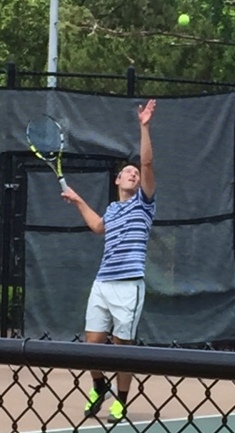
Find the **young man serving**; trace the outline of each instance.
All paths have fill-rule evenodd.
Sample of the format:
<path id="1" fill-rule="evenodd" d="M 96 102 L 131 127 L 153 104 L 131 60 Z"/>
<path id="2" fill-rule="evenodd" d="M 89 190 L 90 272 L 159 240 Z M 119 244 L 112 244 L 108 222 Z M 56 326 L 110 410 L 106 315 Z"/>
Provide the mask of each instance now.
<path id="1" fill-rule="evenodd" d="M 87 343 L 105 343 L 112 329 L 112 340 L 114 344 L 125 345 L 133 344 L 143 307 L 145 294 L 145 285 L 144 281 L 147 246 L 150 230 L 155 212 L 155 184 L 153 166 L 153 153 L 149 130 L 149 124 L 154 112 L 156 104 L 155 100 L 149 100 L 145 107 L 140 106 L 138 110 L 138 116 L 140 128 L 140 169 L 131 163 L 125 166 L 119 173 L 116 179 L 116 184 L 118 188 L 119 200 L 110 204 L 102 218 L 70 187 L 61 196 L 75 205 L 92 231 L 98 234 L 105 233 L 105 241 L 103 257 L 89 296 L 86 314 L 85 334 Z M 126 413 L 125 407 L 132 377 L 130 373 L 117 373 L 117 398 L 110 408 L 108 422 L 115 423 L 123 420 Z M 89 399 L 85 408 L 85 416 L 90 417 L 98 413 L 104 400 L 111 393 L 107 393 L 109 389 L 102 372 L 92 371 L 93 386 L 89 394 Z"/>

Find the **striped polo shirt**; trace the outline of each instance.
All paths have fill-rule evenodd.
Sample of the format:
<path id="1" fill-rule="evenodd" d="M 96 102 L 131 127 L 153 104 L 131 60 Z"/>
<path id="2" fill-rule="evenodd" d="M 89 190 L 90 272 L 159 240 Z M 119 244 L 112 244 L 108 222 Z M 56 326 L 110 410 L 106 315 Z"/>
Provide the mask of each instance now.
<path id="1" fill-rule="evenodd" d="M 136 194 L 128 200 L 123 202 L 112 202 L 107 208 L 103 217 L 105 228 L 105 247 L 100 267 L 95 280 L 102 281 L 109 281 L 137 277 L 143 277 L 145 270 L 145 263 L 149 234 L 155 212 L 155 197 L 148 199 L 140 187 Z"/>

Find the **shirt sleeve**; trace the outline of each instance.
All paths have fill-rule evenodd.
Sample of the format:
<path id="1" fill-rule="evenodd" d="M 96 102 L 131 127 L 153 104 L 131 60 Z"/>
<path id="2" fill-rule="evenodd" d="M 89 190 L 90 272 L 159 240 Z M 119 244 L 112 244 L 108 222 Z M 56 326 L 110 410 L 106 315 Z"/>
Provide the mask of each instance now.
<path id="1" fill-rule="evenodd" d="M 113 202 L 111 202 L 107 207 L 105 212 L 102 218 L 104 223 L 105 224 L 108 218 L 111 217 L 112 214 L 115 207 L 115 203 Z"/>
<path id="2" fill-rule="evenodd" d="M 156 198 L 156 194 L 154 193 L 150 198 L 146 196 L 146 195 L 142 188 L 139 188 L 139 195 L 141 200 L 146 203 L 150 203 L 155 202 Z"/>
<path id="3" fill-rule="evenodd" d="M 138 193 L 137 191 L 139 201 L 146 212 L 150 214 L 152 219 L 153 219 L 154 216 L 156 211 L 156 194 L 154 193 L 150 198 L 146 196 L 146 195 L 142 189 L 143 188 L 139 188 Z"/>

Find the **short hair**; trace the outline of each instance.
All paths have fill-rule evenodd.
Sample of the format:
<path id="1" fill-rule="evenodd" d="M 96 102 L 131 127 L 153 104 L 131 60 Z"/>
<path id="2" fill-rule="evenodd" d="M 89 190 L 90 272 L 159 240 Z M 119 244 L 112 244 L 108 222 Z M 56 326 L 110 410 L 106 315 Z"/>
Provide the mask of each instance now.
<path id="1" fill-rule="evenodd" d="M 126 161 L 121 164 L 120 165 L 118 168 L 117 176 L 122 172 L 124 168 L 128 166 L 132 166 L 138 169 L 139 172 L 141 172 L 140 165 L 141 164 L 135 161 L 133 161 L 129 160 L 131 161 Z"/>

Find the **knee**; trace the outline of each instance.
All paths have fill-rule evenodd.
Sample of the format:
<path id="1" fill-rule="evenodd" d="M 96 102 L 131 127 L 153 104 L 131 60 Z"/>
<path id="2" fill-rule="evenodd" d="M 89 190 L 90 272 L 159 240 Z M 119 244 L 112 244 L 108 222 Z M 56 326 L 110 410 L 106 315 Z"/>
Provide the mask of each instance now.
<path id="1" fill-rule="evenodd" d="M 116 336 L 113 336 L 112 340 L 114 344 L 121 345 L 133 345 L 134 343 L 134 341 L 132 340 L 128 340 L 122 339 Z"/>
<path id="2" fill-rule="evenodd" d="M 106 342 L 107 336 L 106 334 L 102 333 L 90 332 L 86 332 L 85 338 L 85 342 L 87 343 L 96 344 L 104 344 Z"/>

